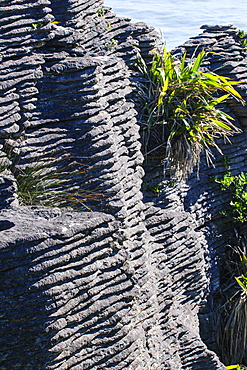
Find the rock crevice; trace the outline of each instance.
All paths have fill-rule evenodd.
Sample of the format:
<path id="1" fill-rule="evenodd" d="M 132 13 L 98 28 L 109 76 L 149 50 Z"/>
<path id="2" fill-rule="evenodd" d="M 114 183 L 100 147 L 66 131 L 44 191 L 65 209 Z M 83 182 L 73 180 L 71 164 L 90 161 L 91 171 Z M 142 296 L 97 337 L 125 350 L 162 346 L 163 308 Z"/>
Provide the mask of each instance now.
<path id="1" fill-rule="evenodd" d="M 162 177 L 162 166 L 144 165 L 139 134 L 137 96 L 141 76 L 131 68 L 140 54 L 148 62 L 151 58 L 150 52 L 160 41 L 155 31 L 143 23 L 133 24 L 128 20 L 119 18 L 100 1 L 72 1 L 20 0 L 1 3 L 0 40 L 0 157 L 1 163 L 0 184 L 0 277 L 1 281 L 0 318 L 0 369 L 8 370 L 14 369 L 83 369 L 158 369 L 225 369 L 215 353 L 209 350 L 201 338 L 198 315 L 201 307 L 207 320 L 212 312 L 205 309 L 219 282 L 218 256 L 226 238 L 219 238 L 221 230 L 214 222 L 214 217 L 223 203 L 217 203 L 217 188 L 207 180 L 215 169 L 207 169 L 202 160 L 203 171 L 199 181 L 194 173 L 187 183 L 170 189 L 164 180 L 159 197 L 155 197 L 142 188 L 144 174 L 153 179 Z M 66 182 L 72 194 L 82 188 L 87 195 L 76 211 L 68 209 L 62 211 L 55 207 L 29 206 L 18 203 L 18 176 L 41 162 L 49 164 L 47 171 L 55 169 L 66 176 L 70 170 L 71 175 Z M 242 66 L 245 61 L 244 48 L 237 42 L 235 27 L 217 28 L 207 27 L 205 32 L 175 51 L 177 55 L 186 49 L 192 55 L 195 47 L 206 45 L 217 50 L 217 59 L 213 53 L 204 64 L 212 69 L 221 64 L 231 77 L 245 81 L 245 73 Z M 233 145 L 224 147 L 232 161 L 235 170 L 245 165 L 244 134 L 233 138 Z M 239 106 L 230 103 L 229 107 L 244 125 L 244 114 Z M 234 52 L 225 54 L 230 46 Z M 216 170 L 222 173 L 224 169 L 218 166 Z M 209 338 L 203 338 L 210 348 Z"/>

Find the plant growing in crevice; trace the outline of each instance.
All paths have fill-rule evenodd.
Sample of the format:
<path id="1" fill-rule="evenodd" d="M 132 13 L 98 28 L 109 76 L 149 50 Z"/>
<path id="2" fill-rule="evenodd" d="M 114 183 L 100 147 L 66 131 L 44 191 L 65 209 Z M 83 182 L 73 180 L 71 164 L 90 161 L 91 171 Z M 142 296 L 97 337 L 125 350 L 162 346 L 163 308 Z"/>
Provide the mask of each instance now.
<path id="1" fill-rule="evenodd" d="M 224 304 L 222 305 L 219 317 L 219 324 L 217 332 L 217 337 L 218 347 L 221 353 L 222 358 L 225 363 L 247 362 L 247 254 L 247 240 L 245 236 L 245 227 L 247 219 L 247 173 L 242 172 L 236 175 L 232 175 L 230 166 L 230 162 L 227 157 L 223 162 L 227 171 L 221 178 L 215 177 L 212 179 L 219 184 L 221 190 L 229 195 L 228 202 L 228 206 L 221 212 L 230 222 L 233 226 L 238 246 L 234 248 L 230 248 L 231 252 L 229 258 L 226 259 L 222 269 L 228 271 L 222 289 L 224 300 Z M 227 367 L 227 369 L 245 369 L 244 365 L 236 365 L 236 367 Z M 238 284 L 234 284 L 234 279 Z"/>
<path id="2" fill-rule="evenodd" d="M 32 23 L 32 28 L 35 30 L 41 29 L 44 25 L 43 23 Z"/>
<path id="3" fill-rule="evenodd" d="M 17 194 L 20 205 L 39 205 L 51 207 L 69 207 L 75 209 L 89 209 L 86 203 L 91 200 L 94 201 L 100 201 L 102 195 L 98 193 L 83 189 L 81 187 L 73 185 L 73 179 L 88 171 L 78 160 L 67 156 L 63 159 L 59 158 L 45 158 L 44 156 L 36 158 L 23 168 L 23 167 L 19 165 L 17 158 L 8 166 L 0 164 L 0 171 L 5 171 L 7 170 L 15 177 L 17 185 Z"/>
<path id="4" fill-rule="evenodd" d="M 221 308 L 220 318 L 217 329 L 217 341 L 218 347 L 221 353 L 222 360 L 226 363 L 246 362 L 247 358 L 247 266 L 246 245 L 246 241 L 241 240 L 241 247 L 233 248 L 233 250 L 239 257 L 239 262 L 231 262 L 234 268 L 230 273 L 233 274 L 242 274 L 234 278 L 238 285 L 233 285 L 231 280 L 227 282 L 228 286 L 227 285 L 224 290 L 226 293 L 229 289 L 228 298 L 225 304 Z M 245 365 L 231 365 L 226 368 L 229 369 L 245 369 Z"/>
<path id="5" fill-rule="evenodd" d="M 107 49 L 107 50 L 111 51 L 117 47 L 118 43 L 118 41 L 113 38 L 111 40 L 105 44 L 105 46 Z"/>
<path id="6" fill-rule="evenodd" d="M 108 23 L 105 29 L 105 31 L 109 31 L 111 29 L 111 25 L 112 24 Z M 112 39 L 111 41 L 111 42 L 115 42 L 113 41 L 112 40 L 115 40 L 113 39 Z M 115 44 L 114 46 L 116 46 Z"/>
<path id="7" fill-rule="evenodd" d="M 152 193 L 156 195 L 156 196 L 160 196 L 159 195 L 162 190 L 162 184 L 159 182 L 153 182 L 152 180 L 151 184 L 149 181 L 144 180 L 143 182 L 143 186 L 144 190 Z"/>
<path id="8" fill-rule="evenodd" d="M 242 45 L 246 47 L 247 47 L 247 33 L 246 35 L 245 31 L 241 30 L 239 30 L 237 34 L 239 41 L 241 44 Z"/>
<path id="9" fill-rule="evenodd" d="M 212 163 L 213 154 L 210 147 L 215 147 L 221 154 L 221 150 L 216 143 L 217 138 L 222 137 L 227 138 L 240 130 L 233 124 L 230 116 L 218 108 L 219 104 L 223 102 L 230 96 L 242 101 L 241 95 L 232 87 L 238 83 L 225 77 L 219 76 L 212 72 L 205 72 L 199 71 L 205 56 L 205 51 L 200 52 L 194 62 L 186 63 L 186 54 L 184 54 L 181 61 L 174 58 L 164 47 L 163 52 L 155 52 L 151 68 L 147 67 L 144 61 L 140 57 L 138 67 L 145 75 L 148 82 L 145 94 L 142 94 L 142 107 L 139 119 L 142 128 L 143 144 L 145 155 L 163 148 L 165 168 L 169 168 L 176 178 L 182 179 L 192 172 L 195 166 L 199 164 L 201 151 L 205 151 L 208 162 Z M 219 92 L 224 94 L 219 96 Z"/>
<path id="10" fill-rule="evenodd" d="M 221 190 L 228 193 L 230 197 L 229 202 L 229 210 L 223 210 L 221 213 L 233 222 L 238 223 L 236 222 L 243 223 L 247 221 L 247 173 L 243 172 L 237 175 L 232 175 L 230 171 L 227 171 L 222 178 L 214 177 L 213 180 L 220 185 Z"/>
<path id="11" fill-rule="evenodd" d="M 103 8 L 99 8 L 97 11 L 98 16 L 103 17 L 105 14 L 105 10 Z"/>

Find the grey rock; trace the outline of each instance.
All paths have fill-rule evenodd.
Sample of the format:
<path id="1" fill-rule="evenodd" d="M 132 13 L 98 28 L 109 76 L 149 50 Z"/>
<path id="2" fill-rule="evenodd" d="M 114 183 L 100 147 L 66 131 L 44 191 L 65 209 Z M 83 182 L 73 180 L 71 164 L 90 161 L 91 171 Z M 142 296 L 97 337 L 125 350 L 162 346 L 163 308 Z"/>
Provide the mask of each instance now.
<path id="1" fill-rule="evenodd" d="M 144 175 L 135 96 L 142 78 L 130 68 L 140 53 L 148 63 L 151 59 L 150 52 L 159 41 L 157 33 L 144 23 L 132 24 L 127 20 L 119 18 L 100 1 L 15 0 L 2 2 L 0 26 L 1 84 L 0 108 L 1 128 L 0 134 L 1 158 L 9 158 L 9 167 L 14 174 L 27 171 L 36 163 L 47 161 L 49 167 L 64 175 L 73 195 L 79 189 L 83 189 L 88 196 L 76 210 L 37 206 L 18 206 L 17 179 L 5 172 L 0 176 L 0 277 L 1 281 L 0 318 L 0 364 L 2 370 L 29 369 L 117 369 L 225 369 L 216 354 L 208 349 L 200 337 L 198 313 L 200 309 L 219 286 L 218 256 L 228 235 L 219 243 L 219 236 L 222 231 L 212 220 L 222 202 L 212 211 L 211 204 L 217 199 L 217 191 L 208 185 L 208 177 L 214 170 L 206 170 L 198 184 L 194 173 L 187 183 L 170 190 L 163 181 L 161 195 L 151 200 L 142 189 L 142 180 Z M 189 57 L 197 45 L 201 48 L 206 45 L 221 51 L 217 60 L 207 59 L 205 65 L 216 63 L 223 65 L 233 49 L 232 55 L 243 64 L 229 64 L 228 74 L 242 74 L 244 59 L 241 47 L 237 44 L 235 28 L 230 26 L 205 27 L 206 32 L 182 46 L 180 51 L 187 48 Z M 244 153 L 239 149 L 237 156 L 228 144 L 229 155 L 234 158 L 236 167 L 244 162 Z M 146 168 L 147 176 L 158 176 L 161 169 L 161 165 Z M 244 145 L 245 137 L 245 132 L 234 139 L 235 149 Z M 213 313 L 204 311 L 204 322 Z M 56 189 L 64 186 L 62 181 Z"/>

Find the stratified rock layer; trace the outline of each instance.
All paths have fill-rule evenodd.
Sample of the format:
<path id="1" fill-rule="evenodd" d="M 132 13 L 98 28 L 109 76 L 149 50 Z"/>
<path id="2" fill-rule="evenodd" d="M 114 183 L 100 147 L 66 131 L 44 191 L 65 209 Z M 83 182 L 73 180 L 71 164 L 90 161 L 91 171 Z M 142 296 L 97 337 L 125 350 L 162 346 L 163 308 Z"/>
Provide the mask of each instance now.
<path id="1" fill-rule="evenodd" d="M 214 176 L 221 178 L 230 169 L 233 176 L 247 171 L 246 150 L 246 107 L 240 102 L 230 100 L 222 108 L 235 119 L 234 124 L 242 129 L 242 132 L 231 137 L 229 142 L 217 141 L 224 155 L 214 151 L 214 166 L 207 166 L 206 159 L 202 156 L 199 171 L 195 171 L 185 183 L 171 186 L 169 179 L 164 181 L 157 196 L 149 192 L 145 192 L 146 213 L 147 227 L 156 240 L 164 246 L 169 257 L 167 264 L 175 281 L 179 282 L 176 291 L 178 295 L 181 291 L 185 292 L 186 297 L 192 297 L 194 303 L 198 301 L 200 308 L 200 335 L 209 348 L 218 351 L 215 341 L 217 326 L 219 307 L 222 303 L 221 278 L 221 256 L 223 256 L 227 246 L 235 245 L 236 241 L 232 223 L 222 216 L 221 212 L 229 208 L 229 194 L 222 192 L 218 184 L 211 180 Z M 203 65 L 206 68 L 240 83 L 236 87 L 246 102 L 247 99 L 246 93 L 247 71 L 245 67 L 247 63 L 246 49 L 242 46 L 238 37 L 238 30 L 233 26 L 216 26 L 204 25 L 202 34 L 192 38 L 183 45 L 172 52 L 177 56 L 181 56 L 185 51 L 189 59 L 194 57 L 203 49 L 207 52 Z M 146 176 L 144 181 L 151 185 L 164 180 L 163 168 L 156 160 L 145 165 Z M 175 221 L 172 225 L 166 222 L 162 224 L 160 214 L 168 220 L 176 215 Z M 194 242 L 189 239 L 191 234 L 196 233 L 196 250 L 192 247 Z M 178 247 L 174 250 L 171 238 L 175 238 Z M 185 226 L 184 220 L 189 221 L 189 225 Z M 207 281 L 207 286 L 205 286 L 203 274 Z M 153 216 L 157 221 L 157 225 L 154 225 Z M 199 291 L 203 292 L 204 297 L 200 296 Z M 201 285 L 201 290 L 196 289 Z M 182 273 L 183 278 L 179 279 Z"/>
<path id="2" fill-rule="evenodd" d="M 0 277 L 1 281 L 0 318 L 0 370 L 25 369 L 35 370 L 96 369 L 158 369 L 225 369 L 214 352 L 209 351 L 200 336 L 198 314 L 208 288 L 211 294 L 217 285 L 219 271 L 213 264 L 224 241 L 218 242 L 219 231 L 210 232 L 215 226 L 207 215 L 218 194 L 209 191 L 206 171 L 199 182 L 192 176 L 188 184 L 170 189 L 164 186 L 158 199 L 141 190 L 144 175 L 136 105 L 140 75 L 130 68 L 140 55 L 148 62 L 150 58 L 150 51 L 160 41 L 153 29 L 142 23 L 132 25 L 128 20 L 120 19 L 99 1 L 78 1 L 14 0 L 1 2 L 0 77 L 0 158 L 2 167 L 6 167 L 0 177 L 1 204 L 0 219 Z M 84 205 L 91 210 L 78 212 L 54 208 L 19 206 L 17 196 L 18 179 L 11 176 L 25 171 L 41 161 L 67 175 L 69 167 L 71 174 L 66 183 L 70 185 L 72 195 L 77 189 L 84 189 L 87 194 L 97 194 L 96 198 L 89 196 Z M 235 41 L 230 44 L 241 54 L 240 64 L 244 62 L 244 49 L 237 45 L 235 29 L 229 27 L 219 31 L 209 27 L 207 31 L 217 48 L 219 63 L 224 56 L 219 37 L 228 37 Z M 246 134 L 237 136 L 232 147 L 226 147 L 231 158 L 242 158 L 239 149 L 237 157 L 232 156 L 235 148 L 243 143 Z M 149 166 L 146 176 L 156 177 L 154 170 Z M 199 36 L 197 44 L 202 45 L 204 36 Z M 207 272 L 212 271 L 211 285 Z M 241 161 L 236 159 L 236 170 Z"/>

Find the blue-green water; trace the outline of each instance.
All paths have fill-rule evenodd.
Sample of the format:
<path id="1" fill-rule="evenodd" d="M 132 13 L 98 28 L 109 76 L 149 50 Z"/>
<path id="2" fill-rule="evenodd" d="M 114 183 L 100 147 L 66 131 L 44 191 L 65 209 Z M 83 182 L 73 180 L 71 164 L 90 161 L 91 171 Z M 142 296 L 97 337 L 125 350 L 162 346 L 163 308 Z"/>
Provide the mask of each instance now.
<path id="1" fill-rule="evenodd" d="M 232 24 L 242 30 L 247 30 L 247 0 L 174 0 L 170 1 L 160 0 L 105 0 L 105 5 L 111 7 L 118 16 L 131 18 L 133 22 L 143 21 L 161 31 L 166 42 L 168 49 L 171 49 L 183 43 L 191 37 L 197 35 L 203 31 L 199 28 L 204 24 Z"/>

